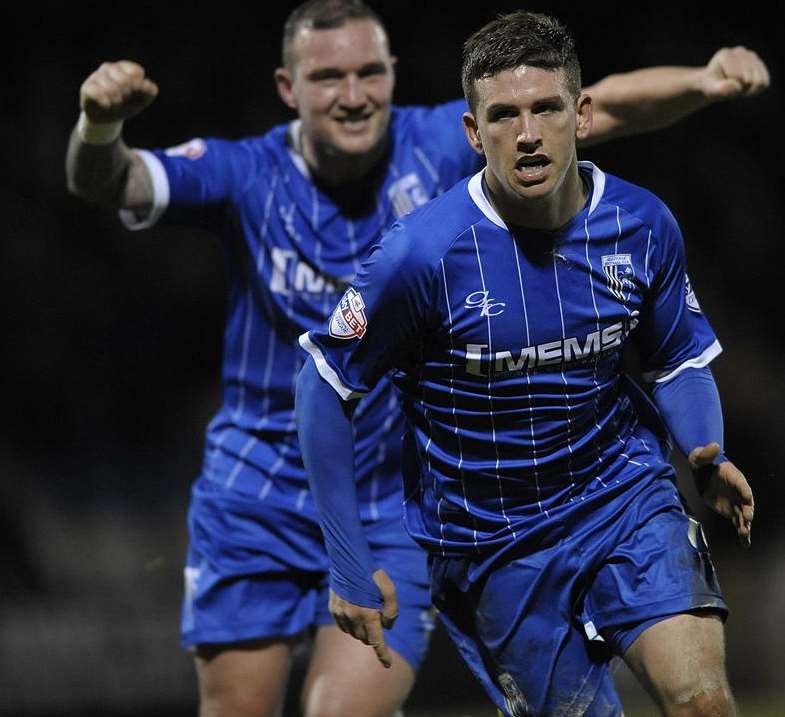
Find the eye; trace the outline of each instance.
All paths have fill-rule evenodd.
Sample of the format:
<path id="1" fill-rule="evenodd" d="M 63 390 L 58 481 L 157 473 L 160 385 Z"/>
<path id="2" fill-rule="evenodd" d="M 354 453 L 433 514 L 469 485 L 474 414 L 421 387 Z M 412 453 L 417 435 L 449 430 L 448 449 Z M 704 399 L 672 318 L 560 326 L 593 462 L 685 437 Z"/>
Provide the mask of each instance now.
<path id="1" fill-rule="evenodd" d="M 362 68 L 358 73 L 358 77 L 362 79 L 381 77 L 387 74 L 386 67 L 382 64 L 374 64 Z"/>
<path id="2" fill-rule="evenodd" d="M 496 122 L 515 117 L 518 115 L 518 111 L 512 107 L 501 107 L 497 108 L 492 108 L 488 114 L 488 122 Z"/>
<path id="3" fill-rule="evenodd" d="M 558 102 L 545 102 L 535 106 L 533 109 L 533 114 L 548 114 L 557 112 L 561 111 L 563 107 L 562 103 Z"/>
<path id="4" fill-rule="evenodd" d="M 333 83 L 342 79 L 343 75 L 342 73 L 336 70 L 328 69 L 323 70 L 312 73 L 309 77 L 310 80 L 322 84 Z"/>

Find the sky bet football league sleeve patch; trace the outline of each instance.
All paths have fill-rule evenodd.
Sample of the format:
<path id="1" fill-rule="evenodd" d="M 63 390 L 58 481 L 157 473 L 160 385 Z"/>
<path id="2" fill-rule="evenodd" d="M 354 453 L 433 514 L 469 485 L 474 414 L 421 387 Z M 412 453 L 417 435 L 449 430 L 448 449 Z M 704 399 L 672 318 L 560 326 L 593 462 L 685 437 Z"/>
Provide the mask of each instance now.
<path id="1" fill-rule="evenodd" d="M 343 296 L 331 317 L 329 325 L 329 335 L 335 338 L 349 340 L 355 338 L 362 338 L 366 331 L 367 325 L 367 318 L 365 312 L 365 305 L 361 296 L 354 288 L 349 288 Z"/>
<path id="2" fill-rule="evenodd" d="M 696 313 L 702 313 L 701 308 L 691 284 L 689 277 L 685 274 L 685 282 L 686 302 L 688 309 Z"/>

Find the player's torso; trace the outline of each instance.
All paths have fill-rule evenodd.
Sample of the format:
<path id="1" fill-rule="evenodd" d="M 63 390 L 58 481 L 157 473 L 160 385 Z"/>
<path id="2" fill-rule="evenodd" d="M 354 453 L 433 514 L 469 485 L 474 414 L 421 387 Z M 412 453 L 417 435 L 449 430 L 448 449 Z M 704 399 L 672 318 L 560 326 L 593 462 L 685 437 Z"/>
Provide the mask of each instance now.
<path id="1" fill-rule="evenodd" d="M 558 233 L 512 231 L 485 218 L 470 226 L 442 257 L 436 278 L 438 300 L 437 325 L 421 348 L 422 369 L 402 372 L 396 377 L 407 396 L 406 410 L 413 423 L 419 457 L 418 475 L 406 478 L 409 497 L 415 497 L 428 534 L 443 532 L 445 523 L 476 529 L 490 537 L 499 528 L 498 517 L 505 510 L 513 521 L 563 503 L 593 487 L 602 488 L 603 476 L 616 471 L 636 421 L 625 392 L 620 389 L 620 352 L 630 339 L 647 296 L 649 281 L 649 231 L 643 223 L 612 203 L 588 204 L 575 220 Z M 459 516 L 471 512 L 471 521 Z"/>
<path id="2" fill-rule="evenodd" d="M 304 359 L 297 344 L 298 335 L 324 324 L 366 255 L 392 222 L 443 191 L 460 178 L 438 156 L 422 147 L 422 137 L 392 124 L 388 159 L 380 172 L 348 193 L 320 189 L 312 180 L 300 155 L 292 149 L 290 138 L 298 126 L 276 128 L 261 140 L 259 150 L 266 153 L 267 172 L 233 209 L 235 230 L 229 258 L 230 302 L 225 342 L 224 379 L 226 400 L 209 428 L 206 472 L 244 492 L 260 493 L 273 484 L 291 483 L 293 499 L 311 503 L 304 492 L 305 477 L 297 445 L 294 415 L 294 382 Z M 376 504 L 397 489 L 401 420 L 392 388 L 386 379 L 358 406 L 356 457 L 361 496 L 370 517 L 380 512 Z"/>

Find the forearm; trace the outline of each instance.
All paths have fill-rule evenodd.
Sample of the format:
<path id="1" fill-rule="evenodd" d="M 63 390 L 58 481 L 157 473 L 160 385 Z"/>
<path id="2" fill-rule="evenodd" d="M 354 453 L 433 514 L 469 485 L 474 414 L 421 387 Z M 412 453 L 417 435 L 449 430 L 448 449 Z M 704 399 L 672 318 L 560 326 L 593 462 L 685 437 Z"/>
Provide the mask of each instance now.
<path id="1" fill-rule="evenodd" d="M 617 137 L 656 130 L 674 124 L 690 114 L 703 108 L 713 101 L 704 90 L 705 68 L 660 66 L 609 76 L 584 90 L 592 97 L 594 112 L 592 134 L 585 144 L 603 141 Z"/>
<path id="2" fill-rule="evenodd" d="M 723 442 L 723 419 L 720 399 L 716 384 L 709 367 L 702 368 L 687 368 L 668 381 L 653 384 L 653 397 L 667 427 L 680 451 L 687 457 L 695 447 L 706 446 L 713 442 L 719 444 L 721 451 L 714 463 L 718 464 L 726 459 L 722 452 Z"/>
<path id="3" fill-rule="evenodd" d="M 312 358 L 308 358 L 298 378 L 296 400 L 296 410 L 300 447 L 323 532 L 330 562 L 331 588 L 341 597 L 356 605 L 381 609 L 383 604 L 380 593 L 372 578 L 375 567 L 359 516 L 354 471 L 354 452 L 352 423 L 348 407 L 318 373 Z"/>
<path id="4" fill-rule="evenodd" d="M 80 197 L 107 207 L 143 210 L 150 206 L 143 201 L 133 199 L 140 196 L 139 187 L 135 187 L 146 175 L 146 168 L 137 166 L 140 162 L 131 149 L 126 146 L 121 137 L 107 144 L 90 144 L 82 140 L 76 126 L 70 136 L 65 165 L 67 182 L 69 191 Z"/>

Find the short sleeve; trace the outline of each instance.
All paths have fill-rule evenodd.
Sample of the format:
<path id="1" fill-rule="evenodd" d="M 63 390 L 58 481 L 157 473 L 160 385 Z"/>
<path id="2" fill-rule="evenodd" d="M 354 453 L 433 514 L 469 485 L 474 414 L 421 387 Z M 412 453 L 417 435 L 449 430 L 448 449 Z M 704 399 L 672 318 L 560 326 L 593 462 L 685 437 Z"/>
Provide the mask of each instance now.
<path id="1" fill-rule="evenodd" d="M 402 368 L 420 345 L 430 323 L 431 299 L 433 273 L 413 249 L 405 228 L 397 223 L 371 251 L 352 284 L 345 293 L 325 326 L 302 335 L 299 340 L 302 347 L 313 357 L 320 374 L 344 400 L 359 398 L 371 390 L 383 375 L 393 368 Z"/>
<path id="2" fill-rule="evenodd" d="M 686 368 L 707 366 L 722 350 L 720 345 L 698 301 L 687 274 L 683 239 L 678 224 L 670 212 L 663 205 L 656 225 L 653 229 L 655 240 L 651 259 L 653 263 L 649 290 L 641 312 L 641 320 L 636 332 L 636 342 L 639 346 L 644 380 L 651 382 L 662 382 L 671 379 Z"/>
<path id="3" fill-rule="evenodd" d="M 152 150 L 137 150 L 138 154 L 147 167 L 153 183 L 153 204 L 151 210 L 145 214 L 122 209 L 119 216 L 127 228 L 134 230 L 146 228 L 153 225 L 170 207 L 187 210 L 230 202 L 242 196 L 252 180 L 260 175 L 262 153 L 255 149 L 251 140 L 236 141 L 197 138 L 172 148 Z"/>

